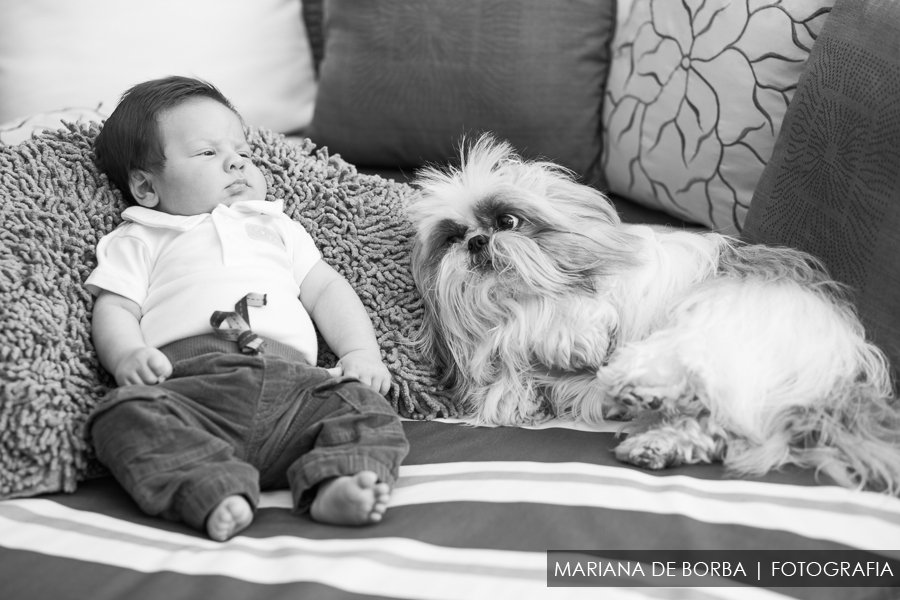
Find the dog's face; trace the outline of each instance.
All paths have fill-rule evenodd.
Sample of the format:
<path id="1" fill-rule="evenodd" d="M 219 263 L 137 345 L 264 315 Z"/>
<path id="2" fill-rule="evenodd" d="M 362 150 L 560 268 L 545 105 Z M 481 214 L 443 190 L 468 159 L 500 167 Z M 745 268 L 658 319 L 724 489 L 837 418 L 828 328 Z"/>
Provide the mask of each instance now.
<path id="1" fill-rule="evenodd" d="M 456 281 L 456 285 L 472 290 L 486 284 L 495 289 L 493 293 L 518 296 L 558 294 L 592 290 L 598 277 L 617 267 L 623 256 L 616 246 L 618 217 L 604 196 L 592 188 L 575 183 L 565 170 L 550 163 L 524 162 L 506 145 L 484 136 L 464 154 L 462 168 L 445 171 L 430 169 L 420 174 L 417 181 L 422 192 L 409 207 L 409 214 L 417 229 L 413 263 L 418 278 L 426 290 Z"/>
<path id="2" fill-rule="evenodd" d="M 595 189 L 576 183 L 568 171 L 552 163 L 523 161 L 508 144 L 495 142 L 492 137 L 483 137 L 462 153 L 461 167 L 446 170 L 426 169 L 417 176 L 420 192 L 406 208 L 417 231 L 413 249 L 412 271 L 426 304 L 425 329 L 421 338 L 426 350 L 450 371 L 458 364 L 470 361 L 488 332 L 511 322 L 521 305 L 575 294 L 593 295 L 601 278 L 628 268 L 635 259 L 615 211 L 606 198 Z"/>

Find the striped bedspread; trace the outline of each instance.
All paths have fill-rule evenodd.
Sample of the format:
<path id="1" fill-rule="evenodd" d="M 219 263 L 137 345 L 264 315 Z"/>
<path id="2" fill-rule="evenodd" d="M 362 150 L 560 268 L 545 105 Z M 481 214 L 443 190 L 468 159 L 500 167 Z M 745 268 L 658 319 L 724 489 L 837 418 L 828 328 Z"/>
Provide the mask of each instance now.
<path id="1" fill-rule="evenodd" d="M 900 588 L 871 588 L 655 587 L 639 581 L 624 587 L 547 587 L 547 550 L 866 550 L 873 558 L 900 559 L 900 499 L 817 484 L 813 473 L 799 470 L 775 473 L 758 480 L 728 480 L 718 466 L 692 466 L 654 474 L 617 463 L 609 451 L 617 442 L 613 434 L 561 428 L 536 429 L 480 428 L 436 422 L 405 423 L 412 448 L 383 523 L 361 528 L 327 526 L 290 514 L 288 492 L 266 492 L 253 525 L 228 543 L 216 543 L 182 525 L 144 516 L 111 478 L 85 481 L 77 493 L 0 502 L 0 600 L 158 599 L 404 598 L 436 600 L 489 600 L 547 598 L 667 599 L 671 598 L 772 600 L 788 598 L 850 600 L 900 597 Z"/>

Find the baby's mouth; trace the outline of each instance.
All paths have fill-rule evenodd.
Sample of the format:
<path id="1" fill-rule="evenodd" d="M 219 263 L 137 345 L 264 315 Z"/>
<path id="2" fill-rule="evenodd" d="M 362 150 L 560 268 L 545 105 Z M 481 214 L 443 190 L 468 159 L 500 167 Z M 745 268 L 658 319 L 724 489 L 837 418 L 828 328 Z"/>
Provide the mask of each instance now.
<path id="1" fill-rule="evenodd" d="M 226 186 L 226 189 L 233 190 L 237 190 L 250 187 L 247 181 L 243 179 L 239 179 Z"/>

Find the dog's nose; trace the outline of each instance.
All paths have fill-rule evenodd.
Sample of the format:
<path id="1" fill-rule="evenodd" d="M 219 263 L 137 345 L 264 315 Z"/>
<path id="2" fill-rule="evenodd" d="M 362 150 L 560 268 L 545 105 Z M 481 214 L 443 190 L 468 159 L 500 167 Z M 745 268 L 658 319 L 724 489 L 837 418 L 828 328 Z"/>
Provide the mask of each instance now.
<path id="1" fill-rule="evenodd" d="M 468 249 L 470 253 L 474 254 L 479 252 L 488 244 L 489 240 L 488 236 L 482 234 L 474 236 L 468 241 Z"/>

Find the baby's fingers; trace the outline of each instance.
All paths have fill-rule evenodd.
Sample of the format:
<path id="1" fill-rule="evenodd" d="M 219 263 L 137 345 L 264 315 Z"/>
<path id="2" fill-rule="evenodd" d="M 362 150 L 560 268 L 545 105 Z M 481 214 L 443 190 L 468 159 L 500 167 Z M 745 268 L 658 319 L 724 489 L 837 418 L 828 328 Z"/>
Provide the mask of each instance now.
<path id="1" fill-rule="evenodd" d="M 137 369 L 136 374 L 139 379 L 138 384 L 153 385 L 161 382 L 162 380 L 159 374 L 158 375 L 148 362 L 143 364 Z"/>
<path id="2" fill-rule="evenodd" d="M 158 383 L 159 377 L 150 368 L 148 364 L 143 363 L 130 370 L 125 370 L 118 381 L 119 385 L 152 385 Z"/>
<path id="3" fill-rule="evenodd" d="M 363 383 L 369 386 L 383 395 L 386 395 L 390 389 L 391 379 L 389 373 L 374 372 L 366 371 L 366 372 L 356 374 L 356 377 Z"/>
<path id="4" fill-rule="evenodd" d="M 383 396 L 386 396 L 390 390 L 391 385 L 391 381 L 390 377 L 375 377 L 370 385 Z"/>
<path id="5" fill-rule="evenodd" d="M 155 377 L 152 383 L 161 383 L 167 379 L 172 373 L 172 364 L 166 355 L 161 352 L 157 352 L 150 357 L 150 359 L 146 362 Z"/>
<path id="6" fill-rule="evenodd" d="M 168 358 L 162 353 L 157 351 L 157 352 L 151 355 L 147 362 L 148 367 L 152 373 L 152 379 L 148 383 L 161 383 L 167 379 L 172 373 L 172 365 Z"/>

